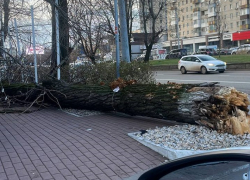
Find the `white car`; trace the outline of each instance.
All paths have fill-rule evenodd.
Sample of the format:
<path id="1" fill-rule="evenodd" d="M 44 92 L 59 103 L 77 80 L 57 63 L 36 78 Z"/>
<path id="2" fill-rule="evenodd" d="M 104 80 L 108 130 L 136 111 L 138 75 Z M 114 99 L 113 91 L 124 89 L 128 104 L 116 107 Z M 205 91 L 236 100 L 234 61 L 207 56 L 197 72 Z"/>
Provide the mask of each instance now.
<path id="1" fill-rule="evenodd" d="M 178 63 L 178 69 L 182 72 L 180 73 L 185 74 L 188 72 L 202 72 L 200 73 L 205 74 L 208 72 L 216 72 L 223 73 L 226 69 L 226 62 L 221 61 L 212 57 L 208 55 L 189 55 L 181 58 Z"/>
<path id="2" fill-rule="evenodd" d="M 250 54 L 250 44 L 245 44 L 243 45 L 242 45 L 239 47 L 233 50 L 232 50 L 231 54 L 234 55 L 243 53 L 241 54 Z"/>

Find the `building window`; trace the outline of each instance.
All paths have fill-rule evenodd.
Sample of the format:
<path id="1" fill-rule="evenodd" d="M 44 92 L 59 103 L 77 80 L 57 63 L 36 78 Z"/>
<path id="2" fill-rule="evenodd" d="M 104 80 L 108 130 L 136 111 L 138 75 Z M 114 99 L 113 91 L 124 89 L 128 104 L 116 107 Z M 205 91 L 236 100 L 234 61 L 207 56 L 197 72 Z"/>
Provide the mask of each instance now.
<path id="1" fill-rule="evenodd" d="M 236 8 L 240 7 L 239 6 L 238 2 L 237 4 L 236 2 Z"/>
<path id="2" fill-rule="evenodd" d="M 185 24 L 183 24 L 183 29 L 185 26 Z"/>
<path id="3" fill-rule="evenodd" d="M 232 4 L 230 4 L 230 9 L 233 9 Z"/>
<path id="4" fill-rule="evenodd" d="M 193 16 L 193 14 L 191 14 L 191 19 Z"/>
<path id="5" fill-rule="evenodd" d="M 182 1 L 182 5 L 184 5 L 184 1 Z"/>
<path id="6" fill-rule="evenodd" d="M 192 12 L 193 9 L 191 5 L 190 9 Z"/>
<path id="7" fill-rule="evenodd" d="M 180 6 L 180 2 L 178 2 L 178 6 Z"/>
<path id="8" fill-rule="evenodd" d="M 183 30 L 183 35 L 185 35 L 185 32 Z"/>
<path id="9" fill-rule="evenodd" d="M 236 17 L 240 16 L 239 15 L 239 12 L 236 12 Z"/>
<path id="10" fill-rule="evenodd" d="M 189 16 L 189 15 L 187 15 L 186 17 L 188 20 Z"/>
<path id="11" fill-rule="evenodd" d="M 188 12 L 188 7 L 186 7 L 186 12 Z"/>
<path id="12" fill-rule="evenodd" d="M 230 27 L 233 28 L 233 23 L 230 23 Z"/>
<path id="13" fill-rule="evenodd" d="M 226 11 L 226 6 L 224 6 L 224 11 Z"/>
<path id="14" fill-rule="evenodd" d="M 224 15 L 224 19 L 226 19 L 226 15 Z"/>
<path id="15" fill-rule="evenodd" d="M 189 31 L 187 31 L 187 34 L 189 34 Z"/>
<path id="16" fill-rule="evenodd" d="M 186 0 L 186 4 L 188 4 L 188 0 Z"/>
<path id="17" fill-rule="evenodd" d="M 233 13 L 230 13 L 230 19 L 233 19 Z"/>
<path id="18" fill-rule="evenodd" d="M 239 27 L 239 22 L 236 22 L 237 27 Z"/>
<path id="19" fill-rule="evenodd" d="M 183 15 L 183 22 L 185 18 Z"/>

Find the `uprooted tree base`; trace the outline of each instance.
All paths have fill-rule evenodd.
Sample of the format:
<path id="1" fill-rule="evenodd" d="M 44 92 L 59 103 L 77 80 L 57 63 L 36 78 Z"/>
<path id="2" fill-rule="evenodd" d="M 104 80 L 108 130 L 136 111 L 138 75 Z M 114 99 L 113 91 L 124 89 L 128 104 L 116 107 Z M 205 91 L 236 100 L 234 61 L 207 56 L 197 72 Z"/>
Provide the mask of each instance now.
<path id="1" fill-rule="evenodd" d="M 248 95 L 238 91 L 231 87 L 213 86 L 213 84 L 191 84 L 193 85 L 171 83 L 165 84 L 134 84 L 134 81 L 126 82 L 120 81 L 113 82 L 110 86 L 94 85 L 63 85 L 57 81 L 46 81 L 39 87 L 32 85 L 4 86 L 5 92 L 9 100 L 14 99 L 20 101 L 29 101 L 29 107 L 33 104 L 38 104 L 42 105 L 42 102 L 60 105 L 64 108 L 69 108 L 86 109 L 104 111 L 116 111 L 126 113 L 132 115 L 136 115 L 152 117 L 187 123 L 203 125 L 221 132 L 233 134 L 239 134 L 250 133 L 250 119 L 248 107 L 249 104 Z M 119 86 L 119 91 L 114 93 L 113 89 Z"/>

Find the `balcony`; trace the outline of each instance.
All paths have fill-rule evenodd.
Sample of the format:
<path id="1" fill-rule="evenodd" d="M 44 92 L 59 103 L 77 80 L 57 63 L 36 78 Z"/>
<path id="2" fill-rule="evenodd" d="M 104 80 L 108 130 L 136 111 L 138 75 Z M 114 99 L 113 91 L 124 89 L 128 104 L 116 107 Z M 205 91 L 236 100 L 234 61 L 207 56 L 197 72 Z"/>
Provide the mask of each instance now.
<path id="1" fill-rule="evenodd" d="M 197 7 L 193 9 L 193 13 L 194 12 L 200 11 L 200 9 L 201 8 Z"/>
<path id="2" fill-rule="evenodd" d="M 196 32 L 195 31 L 194 36 L 199 36 L 199 34 L 200 33 Z"/>
<path id="3" fill-rule="evenodd" d="M 193 20 L 196 20 L 201 19 L 201 15 L 200 11 L 198 11 L 194 13 L 193 16 Z"/>
<path id="4" fill-rule="evenodd" d="M 205 11 L 208 10 L 208 6 L 202 6 L 201 9 L 201 11 Z"/>
<path id="5" fill-rule="evenodd" d="M 197 4 L 200 3 L 200 0 L 193 0 L 193 4 Z"/>
<path id="6" fill-rule="evenodd" d="M 176 8 L 177 7 L 174 6 L 170 7 L 170 10 L 176 10 Z"/>
<path id="7" fill-rule="evenodd" d="M 209 21 L 208 24 L 211 25 L 215 25 L 217 23 L 214 21 Z"/>
<path id="8" fill-rule="evenodd" d="M 243 5 L 241 5 L 240 8 L 242 9 L 249 8 L 249 5 L 247 4 Z"/>
<path id="9" fill-rule="evenodd" d="M 208 23 L 207 22 L 203 22 L 202 24 L 201 22 L 201 27 L 207 27 L 208 25 Z"/>
<path id="10" fill-rule="evenodd" d="M 244 25 L 240 25 L 240 30 L 245 30 L 250 29 L 250 24 L 246 24 Z"/>
<path id="11" fill-rule="evenodd" d="M 240 20 L 250 19 L 248 18 L 250 17 L 249 14 L 244 14 L 246 15 L 241 15 L 240 18 Z"/>
<path id="12" fill-rule="evenodd" d="M 208 17 L 211 17 L 216 16 L 216 12 L 214 11 L 210 12 L 208 12 Z"/>
<path id="13" fill-rule="evenodd" d="M 208 30 L 208 33 L 214 33 L 218 31 L 215 30 Z"/>
<path id="14" fill-rule="evenodd" d="M 175 20 L 172 20 L 170 24 L 172 25 L 170 26 L 175 25 L 177 24 Z"/>
<path id="15" fill-rule="evenodd" d="M 199 21 L 198 19 L 196 24 L 193 24 L 193 28 L 200 28 L 201 26 L 201 24 L 200 19 Z"/>

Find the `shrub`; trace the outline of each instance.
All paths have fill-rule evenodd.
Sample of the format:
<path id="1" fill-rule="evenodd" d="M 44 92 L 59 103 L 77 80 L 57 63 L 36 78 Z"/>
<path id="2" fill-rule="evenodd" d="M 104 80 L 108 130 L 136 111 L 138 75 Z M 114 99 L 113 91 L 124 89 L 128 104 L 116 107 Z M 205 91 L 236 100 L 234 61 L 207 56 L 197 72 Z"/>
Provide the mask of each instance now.
<path id="1" fill-rule="evenodd" d="M 95 65 L 92 65 L 88 64 L 69 68 L 69 82 L 71 83 L 92 84 L 99 84 L 101 83 L 108 84 L 116 79 L 116 63 L 110 63 L 102 62 Z M 153 74 L 150 70 L 149 63 L 137 62 L 134 61 L 130 63 L 122 62 L 120 64 L 120 77 L 126 81 L 131 80 L 136 80 L 138 84 L 139 83 L 154 83 L 155 81 Z M 67 81 L 66 79 L 64 78 Z"/>

